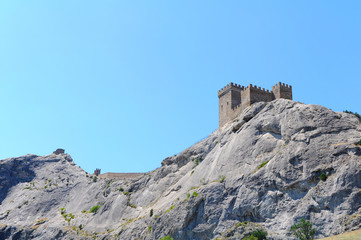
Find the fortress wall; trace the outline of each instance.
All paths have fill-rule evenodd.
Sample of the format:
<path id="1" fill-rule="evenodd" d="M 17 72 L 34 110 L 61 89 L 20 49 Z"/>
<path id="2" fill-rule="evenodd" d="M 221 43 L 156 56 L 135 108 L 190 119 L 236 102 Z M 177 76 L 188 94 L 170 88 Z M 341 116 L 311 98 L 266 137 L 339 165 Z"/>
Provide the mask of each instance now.
<path id="1" fill-rule="evenodd" d="M 274 98 L 273 93 L 268 90 L 264 90 L 266 89 L 260 87 L 254 86 L 251 84 L 245 88 L 242 92 L 242 97 L 241 102 L 242 100 L 242 105 L 243 109 L 253 104 L 254 103 L 263 101 L 264 102 L 269 102 L 273 100 L 274 100 Z"/>
<path id="2" fill-rule="evenodd" d="M 244 88 L 245 87 L 235 84 L 231 83 L 226 86 L 226 87 L 221 89 L 218 93 L 219 101 L 219 126 L 223 126 L 226 123 L 233 119 L 235 114 L 233 108 L 236 107 L 241 104 L 241 92 Z"/>
<path id="3" fill-rule="evenodd" d="M 101 174 L 97 177 L 103 178 L 120 179 L 125 178 L 123 179 L 128 179 L 137 177 L 143 175 L 143 173 L 116 173 L 106 172 L 108 173 Z"/>
<path id="4" fill-rule="evenodd" d="M 242 109 L 246 109 L 245 108 L 251 105 L 251 95 L 250 86 L 252 86 L 251 84 L 243 90 L 241 96 Z"/>
<path id="5" fill-rule="evenodd" d="M 234 119 L 235 118 L 240 115 L 240 112 L 241 114 L 243 110 L 242 105 L 243 104 L 241 104 L 237 105 L 238 106 L 232 108 L 232 114 L 231 112 L 230 120 Z"/>
<path id="6" fill-rule="evenodd" d="M 220 90 L 218 91 L 218 95 L 219 99 L 220 97 L 231 89 L 240 91 L 244 89 L 244 87 L 240 85 L 236 84 L 235 84 L 231 82 L 232 83 L 230 83 Z"/>
<path id="7" fill-rule="evenodd" d="M 279 82 L 274 86 L 272 88 L 272 92 L 274 93 L 275 99 L 284 98 L 284 99 L 288 99 L 292 100 L 292 86 L 290 85 Z"/>
<path id="8" fill-rule="evenodd" d="M 224 124 L 230 120 L 231 108 L 231 93 L 229 90 L 227 93 L 223 94 L 224 95 L 220 98 L 219 99 L 219 126 L 223 126 Z"/>
<path id="9" fill-rule="evenodd" d="M 269 92 L 269 90 L 265 90 L 265 89 L 260 87 L 254 86 L 255 87 L 250 87 L 251 100 L 251 104 L 258 102 L 262 102 L 261 101 L 265 102 L 269 102 L 273 100 L 273 96 L 272 92 Z"/>
<path id="10" fill-rule="evenodd" d="M 225 87 L 218 91 L 219 103 L 219 127 L 222 127 L 223 125 L 237 117 L 246 107 L 250 106 L 254 103 L 259 102 L 269 102 L 275 99 L 282 98 L 288 99 L 292 100 L 292 86 L 280 82 L 272 87 L 272 91 L 266 90 L 263 88 L 255 86 L 249 84 L 246 88 L 240 85 L 235 84 L 231 83 Z"/>

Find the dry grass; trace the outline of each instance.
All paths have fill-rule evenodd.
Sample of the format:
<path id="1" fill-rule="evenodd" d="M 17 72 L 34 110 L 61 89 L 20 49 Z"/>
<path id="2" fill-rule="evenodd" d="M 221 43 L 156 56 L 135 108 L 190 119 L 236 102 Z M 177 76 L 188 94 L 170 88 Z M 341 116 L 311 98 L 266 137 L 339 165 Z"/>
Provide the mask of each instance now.
<path id="1" fill-rule="evenodd" d="M 319 239 L 320 240 L 361 240 L 361 229 L 354 231 L 338 235 L 330 237 Z"/>

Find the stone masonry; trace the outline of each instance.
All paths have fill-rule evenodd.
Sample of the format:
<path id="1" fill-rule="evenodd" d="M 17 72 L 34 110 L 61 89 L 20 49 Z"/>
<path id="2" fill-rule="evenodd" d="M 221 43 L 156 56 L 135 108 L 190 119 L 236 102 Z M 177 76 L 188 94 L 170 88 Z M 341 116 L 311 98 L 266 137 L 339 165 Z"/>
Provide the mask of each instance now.
<path id="1" fill-rule="evenodd" d="M 245 108 L 257 102 L 269 102 L 281 98 L 288 99 L 292 100 L 292 86 L 280 82 L 272 87 L 272 91 L 266 90 L 262 88 L 250 84 L 246 87 L 231 83 L 225 87 L 218 91 L 219 105 L 219 127 L 222 127 L 223 125 L 237 117 Z"/>

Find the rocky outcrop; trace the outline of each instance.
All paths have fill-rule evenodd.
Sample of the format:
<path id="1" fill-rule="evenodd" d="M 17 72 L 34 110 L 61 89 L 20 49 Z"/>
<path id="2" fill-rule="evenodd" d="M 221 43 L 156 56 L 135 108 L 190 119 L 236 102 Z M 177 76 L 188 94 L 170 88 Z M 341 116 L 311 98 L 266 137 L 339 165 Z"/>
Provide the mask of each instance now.
<path id="1" fill-rule="evenodd" d="M 159 239 L 167 235 L 177 239 L 241 239 L 255 228 L 262 228 L 268 231 L 270 239 L 293 239 L 288 229 L 301 218 L 309 219 L 318 231 L 317 236 L 322 237 L 361 228 L 361 148 L 354 143 L 361 139 L 361 126 L 359 120 L 351 114 L 334 112 L 322 106 L 304 104 L 289 100 L 280 99 L 269 103 L 257 103 L 244 110 L 240 116 L 202 141 L 174 156 L 165 159 L 160 168 L 133 179 L 95 179 L 75 164 L 68 154 L 41 156 L 30 155 L 2 160 L 0 166 L 0 239 L 49 239 L 53 238 L 72 239 Z"/>

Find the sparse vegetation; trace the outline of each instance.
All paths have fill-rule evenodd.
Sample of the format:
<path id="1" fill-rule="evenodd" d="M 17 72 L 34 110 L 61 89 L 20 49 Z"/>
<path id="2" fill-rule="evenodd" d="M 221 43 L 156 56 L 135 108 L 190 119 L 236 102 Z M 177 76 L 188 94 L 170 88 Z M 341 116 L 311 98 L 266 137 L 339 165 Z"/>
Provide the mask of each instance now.
<path id="1" fill-rule="evenodd" d="M 355 145 L 361 146 L 361 139 L 357 142 L 355 142 Z"/>
<path id="2" fill-rule="evenodd" d="M 151 233 L 152 229 L 152 227 L 150 226 L 148 226 L 148 233 Z"/>
<path id="3" fill-rule="evenodd" d="M 175 239 L 170 236 L 168 235 L 164 237 L 159 240 L 173 240 Z"/>
<path id="4" fill-rule="evenodd" d="M 352 114 L 358 118 L 361 123 L 361 115 L 356 112 L 352 112 L 352 111 L 345 110 L 344 112 L 350 114 Z"/>
<path id="5" fill-rule="evenodd" d="M 237 228 L 241 226 L 244 226 L 248 224 L 248 221 L 243 221 L 245 222 L 239 222 L 235 224 L 235 228 Z"/>
<path id="6" fill-rule="evenodd" d="M 261 163 L 257 168 L 258 169 L 260 169 L 266 165 L 269 161 L 265 161 Z"/>
<path id="7" fill-rule="evenodd" d="M 300 240 L 310 240 L 314 239 L 314 236 L 316 232 L 316 230 L 312 228 L 312 226 L 311 222 L 302 218 L 299 222 L 293 225 L 290 230 L 294 236 L 295 236 Z"/>
<path id="8" fill-rule="evenodd" d="M 172 210 L 173 208 L 174 210 L 174 205 L 173 205 L 167 210 L 165 211 L 168 212 Z"/>
<path id="9" fill-rule="evenodd" d="M 195 166 L 198 166 L 201 161 L 203 160 L 202 157 L 200 157 L 194 160 Z"/>
<path id="10" fill-rule="evenodd" d="M 196 197 L 200 195 L 195 191 L 195 192 L 192 193 L 192 196 Z"/>
<path id="11" fill-rule="evenodd" d="M 66 214 L 66 212 L 65 208 L 61 208 L 60 211 L 61 209 L 61 214 L 62 216 L 65 212 Z"/>
<path id="12" fill-rule="evenodd" d="M 61 214 L 64 218 L 66 222 L 67 221 L 68 222 L 68 226 L 70 226 L 70 224 L 71 220 L 75 218 L 75 217 L 76 216 L 71 213 L 67 214 L 65 208 L 61 208 L 60 211 L 61 209 Z"/>
<path id="13" fill-rule="evenodd" d="M 127 206 L 129 206 L 133 208 L 136 208 L 136 206 L 130 203 L 130 192 L 123 192 L 124 196 L 125 194 L 127 198 Z"/>
<path id="14" fill-rule="evenodd" d="M 252 235 L 251 235 L 249 236 L 248 236 L 242 239 L 243 240 L 258 240 L 258 238 Z"/>
<path id="15" fill-rule="evenodd" d="M 223 183 L 225 181 L 226 177 L 223 175 L 221 175 L 220 178 L 220 183 Z"/>
<path id="16" fill-rule="evenodd" d="M 128 204 L 128 206 L 130 206 L 132 208 L 136 208 L 136 206 L 132 204 Z"/>
<path id="17" fill-rule="evenodd" d="M 96 206 L 93 206 L 90 210 L 91 213 L 95 213 L 99 210 L 100 206 L 98 205 L 94 205 Z"/>
<path id="18" fill-rule="evenodd" d="M 326 181 L 327 177 L 326 173 L 324 172 L 322 172 L 320 176 L 320 180 L 325 181 Z"/>
<path id="19" fill-rule="evenodd" d="M 261 240 L 266 240 L 267 238 L 268 233 L 265 230 L 261 229 L 257 229 L 255 230 L 251 233 L 251 237 L 252 236 L 256 237 L 256 239 Z"/>
<path id="20" fill-rule="evenodd" d="M 266 165 L 269 161 L 265 161 L 261 163 L 257 168 L 260 169 Z"/>
<path id="21" fill-rule="evenodd" d="M 93 182 L 97 182 L 98 177 L 97 179 L 96 175 L 93 179 Z"/>
<path id="22" fill-rule="evenodd" d="M 153 209 L 151 209 L 150 212 L 149 216 L 152 217 L 153 215 Z"/>

